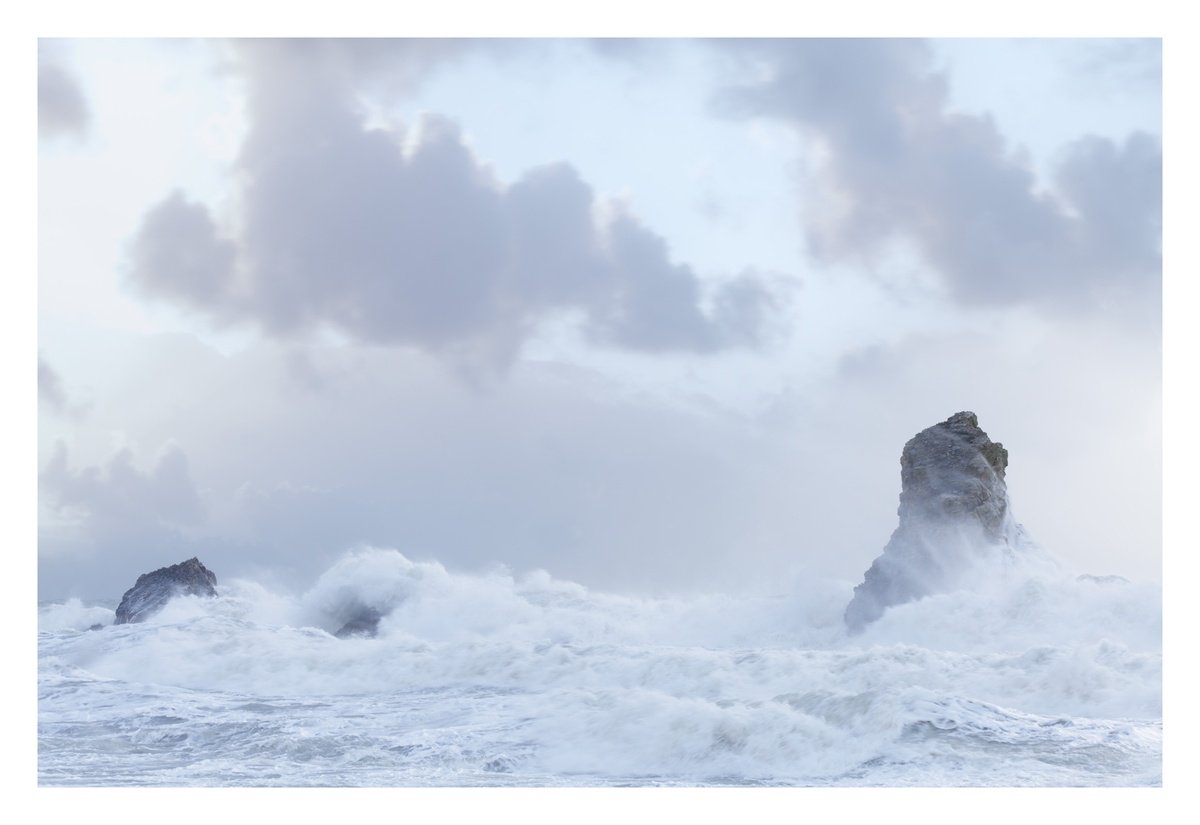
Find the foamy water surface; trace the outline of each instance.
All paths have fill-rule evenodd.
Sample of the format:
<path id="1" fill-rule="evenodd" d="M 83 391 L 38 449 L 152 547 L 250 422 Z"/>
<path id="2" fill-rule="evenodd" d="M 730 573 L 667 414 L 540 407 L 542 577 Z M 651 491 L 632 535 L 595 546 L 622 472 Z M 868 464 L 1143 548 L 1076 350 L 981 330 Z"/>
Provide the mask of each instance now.
<path id="1" fill-rule="evenodd" d="M 643 598 L 598 593 L 544 574 L 457 574 L 386 549 L 349 554 L 302 595 L 272 592 L 248 580 L 221 584 L 218 599 L 179 598 L 143 624 L 111 626 L 112 607 L 69 602 L 39 608 L 39 783 L 46 785 L 924 785 L 1161 785 L 1161 591 L 1157 585 L 1075 578 L 1046 571 L 1005 571 L 964 590 L 892 608 L 861 635 L 849 636 L 841 618 L 852 584 L 813 581 L 771 596 Z M 331 633 L 361 606 L 383 612 L 378 638 L 337 639 Z"/>

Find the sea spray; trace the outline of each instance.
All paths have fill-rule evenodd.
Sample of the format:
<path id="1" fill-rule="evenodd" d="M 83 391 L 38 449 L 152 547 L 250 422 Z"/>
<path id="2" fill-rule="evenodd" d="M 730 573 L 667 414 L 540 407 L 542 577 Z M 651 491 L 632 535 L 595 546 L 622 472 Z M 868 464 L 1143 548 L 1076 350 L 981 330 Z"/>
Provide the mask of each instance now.
<path id="1" fill-rule="evenodd" d="M 434 561 L 413 561 L 395 550 L 367 549 L 346 555 L 302 594 L 279 593 L 245 580 L 222 583 L 215 599 L 179 597 L 142 624 L 84 630 L 97 609 L 74 602 L 40 609 L 40 773 L 43 783 L 126 782 L 125 774 L 96 773 L 88 754 L 114 748 L 139 766 L 138 781 L 160 784 L 1049 784 L 1154 784 L 1161 780 L 1161 596 L 1157 586 L 1009 568 L 1005 576 L 982 576 L 966 588 L 895 606 L 855 637 L 839 621 L 851 584 L 809 581 L 803 592 L 649 598 L 598 592 L 544 573 L 453 572 Z M 365 604 L 383 612 L 376 639 L 333 637 L 346 605 Z"/>
<path id="2" fill-rule="evenodd" d="M 1009 452 L 980 428 L 976 414 L 964 410 L 916 434 L 904 446 L 900 457 L 901 479 L 897 525 L 880 556 L 869 567 L 845 610 L 846 625 L 855 633 L 877 619 L 889 608 L 934 594 L 958 589 L 983 572 L 1005 574 L 1008 566 L 1023 568 L 1032 562 L 1049 566 L 1054 564 L 1014 518 L 1005 480 Z"/>

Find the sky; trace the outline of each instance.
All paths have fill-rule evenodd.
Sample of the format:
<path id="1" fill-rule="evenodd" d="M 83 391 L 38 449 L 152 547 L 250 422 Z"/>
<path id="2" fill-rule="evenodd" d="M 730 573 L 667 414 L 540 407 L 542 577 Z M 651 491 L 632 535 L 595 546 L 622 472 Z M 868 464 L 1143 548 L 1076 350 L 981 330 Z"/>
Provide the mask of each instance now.
<path id="1" fill-rule="evenodd" d="M 1162 579 L 1162 50 L 1158 39 L 822 40 L 220 40 L 40 39 L 37 51 L 38 598 L 117 598 L 140 573 L 196 555 L 219 576 L 303 588 L 348 548 L 382 545 L 456 569 L 544 570 L 598 589 L 642 592 L 782 588 L 812 576 L 856 583 L 896 526 L 901 448 L 916 432 L 966 408 L 1009 452 L 1008 486 L 1016 519 L 1070 571 Z"/>

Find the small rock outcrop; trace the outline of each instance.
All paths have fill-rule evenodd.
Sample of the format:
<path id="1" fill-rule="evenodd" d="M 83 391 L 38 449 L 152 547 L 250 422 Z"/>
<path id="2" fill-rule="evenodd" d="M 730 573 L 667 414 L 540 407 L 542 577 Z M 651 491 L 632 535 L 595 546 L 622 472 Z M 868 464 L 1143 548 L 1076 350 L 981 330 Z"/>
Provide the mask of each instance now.
<path id="1" fill-rule="evenodd" d="M 1101 585 L 1124 584 L 1129 584 L 1130 582 L 1127 578 L 1117 575 L 1104 575 L 1082 574 L 1077 576 L 1076 580 L 1080 582 L 1086 582 Z"/>
<path id="2" fill-rule="evenodd" d="M 380 613 L 372 608 L 364 608 L 360 613 L 345 623 L 334 635 L 338 638 L 347 638 L 355 636 L 361 636 L 372 638 L 376 636 L 378 631 L 378 625 L 382 617 Z"/>
<path id="3" fill-rule="evenodd" d="M 901 491 L 897 527 L 883 551 L 866 572 L 845 612 L 845 622 L 854 633 L 879 617 L 889 607 L 946 590 L 981 557 L 1010 555 L 1031 544 L 1011 515 L 1005 480 L 1008 453 L 1001 443 L 991 441 L 972 412 L 958 412 L 945 421 L 921 431 L 904 446 L 901 458 Z"/>
<path id="4" fill-rule="evenodd" d="M 194 557 L 187 561 L 140 575 L 132 588 L 126 591 L 116 610 L 115 624 L 143 622 L 147 617 L 161 609 L 171 598 L 180 595 L 215 596 L 216 576 Z"/>

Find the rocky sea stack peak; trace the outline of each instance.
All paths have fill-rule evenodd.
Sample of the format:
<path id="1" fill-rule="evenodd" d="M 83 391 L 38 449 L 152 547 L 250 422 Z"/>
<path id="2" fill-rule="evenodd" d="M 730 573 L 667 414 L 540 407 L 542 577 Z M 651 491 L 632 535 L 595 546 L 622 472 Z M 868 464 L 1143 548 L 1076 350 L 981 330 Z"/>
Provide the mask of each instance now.
<path id="1" fill-rule="evenodd" d="M 140 575 L 132 588 L 126 591 L 117 609 L 114 624 L 134 623 L 144 621 L 147 617 L 161 609 L 170 599 L 179 595 L 216 596 L 216 576 L 194 557 L 186 561 Z"/>
<path id="2" fill-rule="evenodd" d="M 901 457 L 901 491 L 897 526 L 883 552 L 868 569 L 845 612 L 845 621 L 853 632 L 878 618 L 886 608 L 948 589 L 978 559 L 992 555 L 1008 555 L 1030 544 L 1021 527 L 1012 518 L 1005 480 L 1009 452 L 998 442 L 993 442 L 979 426 L 976 414 L 964 411 L 920 432 L 905 444 Z"/>

